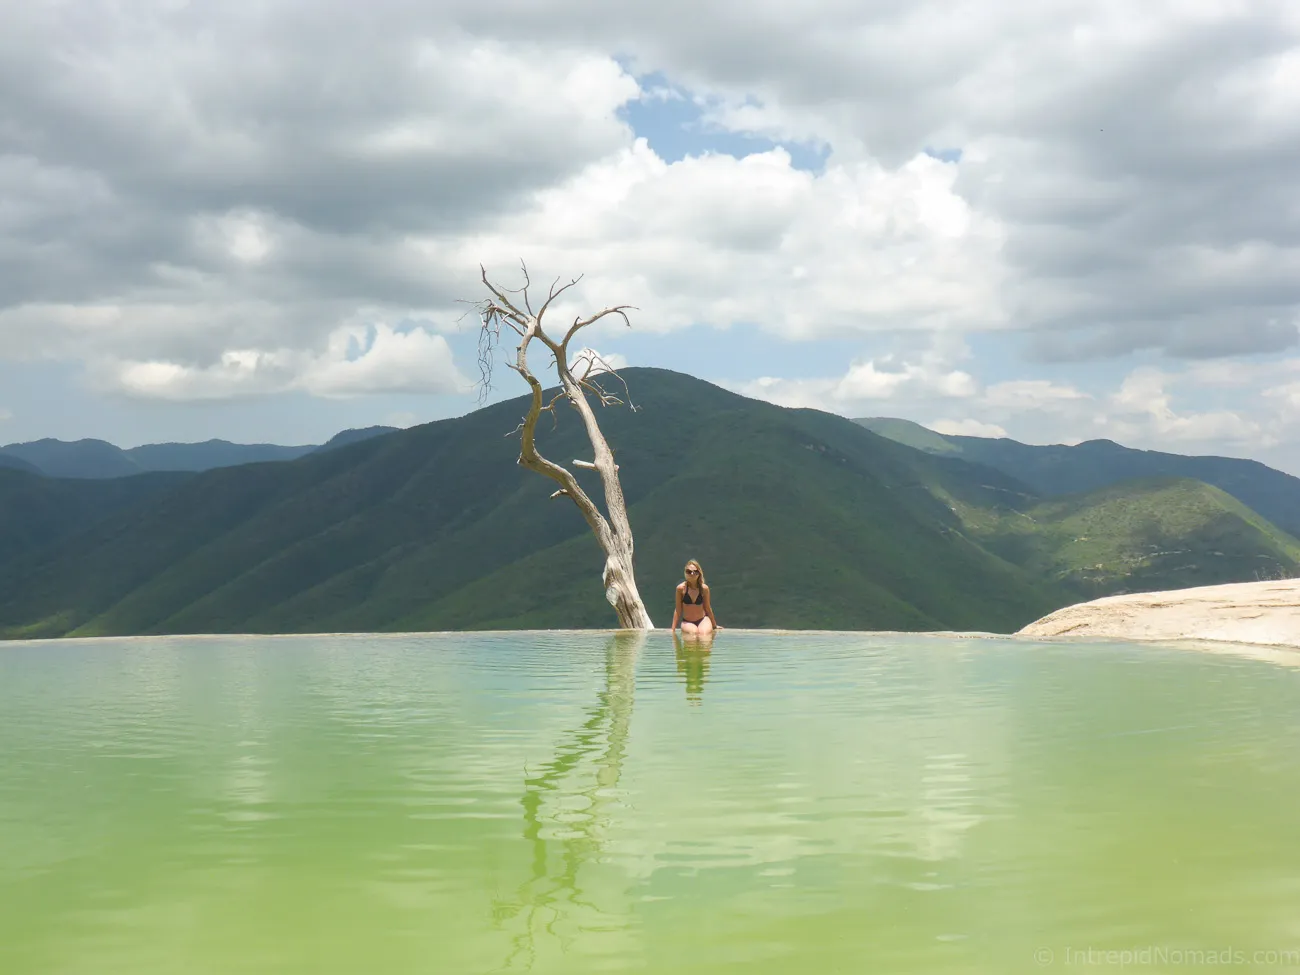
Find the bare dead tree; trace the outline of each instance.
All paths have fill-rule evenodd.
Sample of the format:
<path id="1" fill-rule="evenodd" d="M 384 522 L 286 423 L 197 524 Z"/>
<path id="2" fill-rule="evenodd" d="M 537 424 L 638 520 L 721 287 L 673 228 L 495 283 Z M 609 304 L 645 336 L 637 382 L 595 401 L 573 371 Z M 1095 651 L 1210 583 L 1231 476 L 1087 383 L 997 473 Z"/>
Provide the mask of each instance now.
<path id="1" fill-rule="evenodd" d="M 569 344 L 581 330 L 608 316 L 619 316 L 630 328 L 627 305 L 608 307 L 585 318 L 577 317 L 557 342 L 543 330 L 543 318 L 557 298 L 581 281 L 581 275 L 560 287 L 557 277 L 537 311 L 533 312 L 527 268 L 523 267 L 524 286 L 514 291 L 494 285 L 481 265 L 481 279 L 490 295 L 477 303 L 480 320 L 479 361 L 484 394 L 490 388 L 494 349 L 499 346 L 503 328 L 508 328 L 520 338 L 514 362 L 506 364 L 525 379 L 532 393 L 528 412 L 514 432 L 520 435 L 519 465 L 555 480 L 560 487 L 550 496 L 571 498 L 590 526 L 606 556 L 603 578 L 606 600 L 615 608 L 621 628 L 646 630 L 654 628 L 635 583 L 633 538 L 614 455 L 599 427 L 587 393 L 591 394 L 601 406 L 624 405 L 624 400 L 605 389 L 596 377 L 607 374 L 621 382 L 629 407 L 635 410 L 622 377 L 595 353 L 588 352 L 570 363 Z M 563 398 L 578 412 L 593 449 L 593 460 L 573 459 L 572 466 L 600 473 L 608 516 L 601 512 L 568 468 L 543 457 L 536 447 L 535 430 L 541 414 L 549 412 L 555 420 L 554 406 Z M 544 386 L 529 367 L 528 354 L 534 339 L 551 351 L 561 390 L 545 403 Z"/>

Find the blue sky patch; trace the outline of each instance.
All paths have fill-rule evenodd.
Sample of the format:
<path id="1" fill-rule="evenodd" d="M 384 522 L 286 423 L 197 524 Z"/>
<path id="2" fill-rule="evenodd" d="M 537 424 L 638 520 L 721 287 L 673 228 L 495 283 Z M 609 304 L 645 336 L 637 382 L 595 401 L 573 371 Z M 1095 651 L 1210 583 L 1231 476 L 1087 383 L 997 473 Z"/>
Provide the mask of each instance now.
<path id="1" fill-rule="evenodd" d="M 620 110 L 620 117 L 629 124 L 637 136 L 645 138 L 652 149 L 666 162 L 673 163 L 687 157 L 715 153 L 740 157 L 771 150 L 779 144 L 790 154 L 794 168 L 815 173 L 821 171 L 829 154 L 829 146 L 792 142 L 781 143 L 762 137 L 726 131 L 706 119 L 706 106 L 693 94 L 671 84 L 662 74 L 654 73 L 636 78 L 646 94 L 640 99 L 629 103 Z"/>

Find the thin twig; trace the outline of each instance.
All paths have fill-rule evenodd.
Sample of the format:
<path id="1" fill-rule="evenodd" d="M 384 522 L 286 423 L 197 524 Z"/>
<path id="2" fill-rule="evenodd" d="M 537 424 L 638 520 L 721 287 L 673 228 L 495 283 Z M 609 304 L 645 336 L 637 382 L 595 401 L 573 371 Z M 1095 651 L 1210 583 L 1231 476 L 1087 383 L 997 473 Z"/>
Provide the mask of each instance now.
<path id="1" fill-rule="evenodd" d="M 553 283 L 547 299 L 537 317 L 539 322 L 553 301 L 569 289 L 577 285 L 582 279 L 583 275 L 579 275 L 557 290 L 556 291 Z M 560 279 L 557 277 L 556 282 Z"/>

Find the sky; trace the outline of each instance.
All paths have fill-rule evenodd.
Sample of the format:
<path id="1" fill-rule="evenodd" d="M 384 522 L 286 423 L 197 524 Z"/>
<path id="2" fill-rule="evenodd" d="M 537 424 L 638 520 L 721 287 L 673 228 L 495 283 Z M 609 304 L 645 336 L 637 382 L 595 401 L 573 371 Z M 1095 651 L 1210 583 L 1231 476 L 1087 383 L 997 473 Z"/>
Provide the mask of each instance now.
<path id="1" fill-rule="evenodd" d="M 505 287 L 522 285 L 521 261 L 536 288 L 583 275 L 551 313 L 557 325 L 612 304 L 633 304 L 629 325 L 609 318 L 582 334 L 611 363 L 674 368 L 750 396 L 852 416 L 904 416 L 940 431 L 1063 444 L 1104 437 L 1136 447 L 1253 458 L 1300 475 L 1300 6 L 1291 0 L 1042 0 L 1032 5 L 1004 0 L 664 0 L 637 2 L 486 0 L 229 0 L 32 0 L 6 5 L 0 55 L 0 443 L 97 437 L 125 446 L 162 441 L 318 443 L 345 427 L 416 424 L 476 409 L 479 265 Z M 524 392 L 520 378 L 499 366 L 490 400 Z"/>

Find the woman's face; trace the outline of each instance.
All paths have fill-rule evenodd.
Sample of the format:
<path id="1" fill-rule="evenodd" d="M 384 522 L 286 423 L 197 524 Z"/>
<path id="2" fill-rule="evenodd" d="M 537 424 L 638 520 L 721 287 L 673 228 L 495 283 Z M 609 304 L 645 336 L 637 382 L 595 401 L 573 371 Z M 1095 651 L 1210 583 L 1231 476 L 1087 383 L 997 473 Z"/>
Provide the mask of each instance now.
<path id="1" fill-rule="evenodd" d="M 688 583 L 697 584 L 699 580 L 699 570 L 697 566 L 691 565 L 687 565 L 684 570 L 685 578 Z"/>

